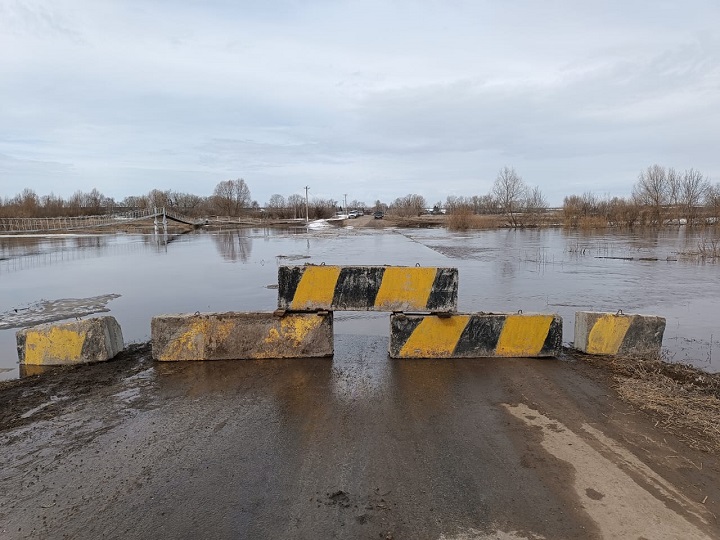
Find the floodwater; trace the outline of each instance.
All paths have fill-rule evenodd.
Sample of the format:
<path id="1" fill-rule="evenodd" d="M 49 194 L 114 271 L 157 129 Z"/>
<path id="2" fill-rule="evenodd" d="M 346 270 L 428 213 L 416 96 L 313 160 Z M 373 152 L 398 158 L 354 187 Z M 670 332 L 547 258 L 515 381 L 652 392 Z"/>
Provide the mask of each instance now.
<path id="1" fill-rule="evenodd" d="M 443 229 L 333 229 L 318 231 L 267 229 L 236 229 L 180 235 L 88 235 L 0 237 L 0 380 L 19 376 L 14 334 L 18 325 L 82 316 L 103 310 L 119 319 L 126 343 L 148 341 L 152 315 L 202 311 L 271 311 L 276 308 L 277 266 L 286 264 L 323 263 L 330 264 L 458 266 L 460 311 L 508 312 L 556 312 L 564 318 L 564 343 L 573 342 L 574 311 L 592 310 L 660 315 L 668 318 L 662 354 L 669 361 L 691 363 L 710 372 L 720 372 L 720 265 L 678 254 L 695 250 L 703 238 L 718 238 L 719 231 L 691 231 L 683 228 L 658 231 L 589 233 L 557 229 L 473 231 L 454 234 Z M 335 335 L 389 336 L 389 317 L 387 313 L 335 313 Z"/>

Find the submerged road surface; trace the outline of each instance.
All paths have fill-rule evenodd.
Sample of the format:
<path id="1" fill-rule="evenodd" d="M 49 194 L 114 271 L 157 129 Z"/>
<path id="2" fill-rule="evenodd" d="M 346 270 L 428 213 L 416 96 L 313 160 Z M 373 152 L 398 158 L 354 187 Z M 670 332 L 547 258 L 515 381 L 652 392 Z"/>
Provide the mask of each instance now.
<path id="1" fill-rule="evenodd" d="M 390 361 L 387 356 L 387 337 L 338 335 L 334 359 L 286 360 L 153 364 L 146 347 L 115 361 L 0 385 L 0 442 L 3 448 L 0 481 L 0 538 L 113 538 L 314 539 L 337 538 L 399 539 L 718 538 L 718 458 L 691 450 L 656 431 L 646 417 L 618 401 L 599 370 L 570 360 L 530 360 Z"/>

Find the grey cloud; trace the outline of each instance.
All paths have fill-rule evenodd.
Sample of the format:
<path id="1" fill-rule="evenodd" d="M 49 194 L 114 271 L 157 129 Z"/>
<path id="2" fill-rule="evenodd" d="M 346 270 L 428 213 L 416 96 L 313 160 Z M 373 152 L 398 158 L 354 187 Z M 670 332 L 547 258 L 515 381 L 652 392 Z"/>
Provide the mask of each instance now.
<path id="1" fill-rule="evenodd" d="M 309 182 L 317 195 L 358 190 L 357 199 L 393 198 L 415 190 L 434 200 L 449 194 L 485 193 L 501 165 L 515 165 L 528 182 L 539 185 L 558 203 L 568 190 L 626 193 L 639 170 L 657 160 L 680 168 L 695 166 L 714 177 L 720 176 L 715 147 L 720 127 L 720 32 L 714 27 L 720 8 L 708 0 L 693 0 L 685 6 L 659 2 L 587 4 L 580 10 L 574 2 L 429 2 L 421 9 L 405 0 L 356 4 L 349 2 L 113 2 L 88 4 L 68 0 L 58 3 L 0 3 L 0 46 L 12 47 L 18 55 L 0 60 L 0 145 L 7 195 L 30 185 L 42 192 L 61 169 L 68 190 L 96 188 L 125 195 L 154 187 L 209 192 L 217 181 L 244 176 L 260 202 L 274 192 L 289 193 Z M 11 10 L 16 32 L 6 32 Z"/>

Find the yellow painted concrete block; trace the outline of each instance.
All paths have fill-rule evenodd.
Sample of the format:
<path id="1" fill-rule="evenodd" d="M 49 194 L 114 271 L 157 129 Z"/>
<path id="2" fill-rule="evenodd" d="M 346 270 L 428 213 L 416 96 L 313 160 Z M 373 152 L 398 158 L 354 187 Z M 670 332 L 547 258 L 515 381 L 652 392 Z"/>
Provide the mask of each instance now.
<path id="1" fill-rule="evenodd" d="M 633 314 L 594 312 L 575 312 L 575 330 L 574 347 L 582 352 L 598 355 L 654 356 L 660 355 L 666 321 L 663 317 Z"/>
<path id="2" fill-rule="evenodd" d="M 160 361 L 213 360 L 277 358 L 296 358 L 333 356 L 334 349 L 332 313 L 325 312 L 311 313 L 295 313 L 289 312 L 285 314 L 228 312 L 217 313 L 162 315 L 154 317 L 151 324 L 153 358 Z"/>
<path id="3" fill-rule="evenodd" d="M 105 361 L 114 357 L 124 348 L 121 327 L 113 316 L 105 316 L 69 322 L 46 324 L 20 330 L 16 334 L 18 354 L 21 364 L 32 365 L 67 365 Z"/>

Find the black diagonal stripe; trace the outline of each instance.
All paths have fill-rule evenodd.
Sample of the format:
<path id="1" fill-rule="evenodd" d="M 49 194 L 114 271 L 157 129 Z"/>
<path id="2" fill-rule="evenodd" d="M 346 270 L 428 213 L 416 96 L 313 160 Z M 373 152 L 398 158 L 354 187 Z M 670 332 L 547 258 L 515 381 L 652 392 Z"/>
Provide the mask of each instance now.
<path id="1" fill-rule="evenodd" d="M 665 319 L 660 317 L 642 316 L 635 316 L 631 322 L 620 347 L 618 351 L 618 355 L 642 355 L 655 353 L 659 353 L 661 348 L 663 334 L 665 329 L 666 323 Z"/>
<path id="2" fill-rule="evenodd" d="M 453 356 L 462 357 L 482 357 L 495 356 L 495 349 L 499 340 L 505 321 L 506 315 L 480 314 L 471 316 L 471 317 L 460 337 L 453 353 Z"/>
<path id="3" fill-rule="evenodd" d="M 384 267 L 343 267 L 340 272 L 336 285 L 332 304 L 334 309 L 342 309 L 357 310 L 372 308 L 379 290 L 384 272 Z"/>
<path id="4" fill-rule="evenodd" d="M 390 355 L 393 359 L 398 357 L 402 348 L 423 320 L 423 316 L 407 316 L 403 314 L 392 314 L 391 319 Z"/>
<path id="5" fill-rule="evenodd" d="M 561 316 L 554 316 L 549 328 L 548 332 L 539 355 L 547 355 L 558 356 L 562 349 L 562 340 L 563 322 Z"/>
<path id="6" fill-rule="evenodd" d="M 94 350 L 98 341 L 96 337 L 99 329 L 100 324 L 96 321 L 89 323 L 84 337 L 84 341 L 81 350 L 81 356 L 84 358 L 90 358 L 98 354 Z"/>
<path id="7" fill-rule="evenodd" d="M 438 311 L 453 312 L 457 311 L 458 273 L 457 268 L 438 268 L 427 303 L 428 310 L 433 311 Z"/>
<path id="8" fill-rule="evenodd" d="M 290 309 L 296 291 L 304 272 L 304 267 L 296 266 L 280 266 L 278 270 L 278 308 L 283 309 Z"/>
<path id="9" fill-rule="evenodd" d="M 26 332 L 16 332 L 16 344 L 19 360 L 22 365 L 25 361 L 25 357 L 26 345 L 27 337 Z"/>

